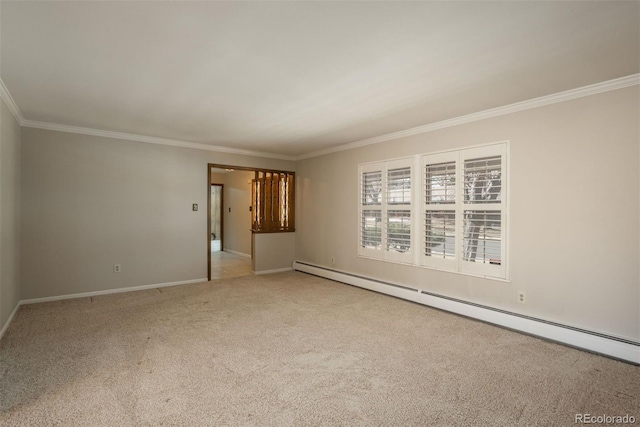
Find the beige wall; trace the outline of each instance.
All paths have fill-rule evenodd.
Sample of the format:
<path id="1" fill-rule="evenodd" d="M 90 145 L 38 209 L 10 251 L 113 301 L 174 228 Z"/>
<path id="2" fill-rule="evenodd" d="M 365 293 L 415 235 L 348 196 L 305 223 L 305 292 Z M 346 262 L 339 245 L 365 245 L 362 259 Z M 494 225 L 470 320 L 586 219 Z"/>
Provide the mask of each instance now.
<path id="1" fill-rule="evenodd" d="M 224 219 L 224 250 L 228 250 L 249 256 L 251 255 L 251 212 L 248 210 L 251 205 L 251 186 L 250 182 L 254 177 L 254 171 L 248 171 L 236 170 L 236 171 L 225 173 L 212 173 L 211 182 L 224 185 L 224 205 L 223 209 Z"/>
<path id="2" fill-rule="evenodd" d="M 2 104 L 0 214 L 2 226 L 0 304 L 0 322 L 6 319 L 19 300 L 105 290 L 206 277 L 206 209 L 191 211 L 192 202 L 206 207 L 206 163 L 212 163 L 297 171 L 296 233 L 261 237 L 259 271 L 289 267 L 293 258 L 367 276 L 570 325 L 636 340 L 640 339 L 640 205 L 639 90 L 636 86 L 398 140 L 301 161 L 297 163 L 27 128 L 20 130 L 7 108 Z M 357 257 L 357 164 L 505 140 L 511 140 L 510 283 L 506 283 Z M 515 302 L 518 290 L 527 293 L 526 305 Z M 112 273 L 113 263 L 122 264 L 122 273 Z M 21 229 L 21 258 L 16 254 Z"/>
<path id="3" fill-rule="evenodd" d="M 400 284 L 404 284 L 444 295 L 565 324 L 636 340 L 640 339 L 640 249 L 640 182 L 639 87 L 623 89 L 383 143 L 300 161 L 297 165 L 296 259 Z M 357 165 L 361 163 L 495 142 L 510 140 L 510 283 L 361 258 L 357 256 L 358 222 L 358 184 Z M 526 304 L 517 303 L 518 290 L 526 293 Z M 333 255 L 336 259 L 335 266 L 329 261 Z"/>
<path id="4" fill-rule="evenodd" d="M 235 171 L 225 174 L 224 199 L 224 249 L 228 251 L 232 251 L 249 256 L 251 255 L 251 213 L 248 208 L 251 206 L 251 186 L 250 181 L 254 176 L 254 172 L 250 171 Z"/>
<path id="5" fill-rule="evenodd" d="M 295 258 L 295 237 L 296 233 L 290 232 L 284 233 L 254 233 L 254 246 L 255 256 L 253 260 L 253 271 L 257 274 L 290 268 Z"/>
<path id="6" fill-rule="evenodd" d="M 222 187 L 212 185 L 210 189 L 211 191 L 210 224 L 210 231 L 217 241 L 222 238 Z"/>
<path id="7" fill-rule="evenodd" d="M 212 163 L 264 168 L 295 170 L 294 162 L 245 156 L 29 128 L 22 130 L 22 281 L 22 299 L 29 299 L 195 279 L 207 278 L 207 208 L 192 211 L 192 202 L 207 207 L 207 164 Z M 113 273 L 113 266 L 116 262 L 122 265 L 122 273 Z"/>
<path id="8" fill-rule="evenodd" d="M 20 301 L 20 170 L 20 127 L 3 101 L 0 99 L 0 331 Z"/>

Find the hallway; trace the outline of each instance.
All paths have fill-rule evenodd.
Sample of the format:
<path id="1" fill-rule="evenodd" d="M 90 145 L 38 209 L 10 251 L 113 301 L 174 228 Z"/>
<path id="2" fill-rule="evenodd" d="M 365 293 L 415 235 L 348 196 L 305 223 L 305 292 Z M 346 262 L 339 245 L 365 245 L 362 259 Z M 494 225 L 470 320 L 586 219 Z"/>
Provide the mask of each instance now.
<path id="1" fill-rule="evenodd" d="M 211 251 L 211 280 L 243 276 L 253 275 L 252 260 L 249 258 L 241 256 L 229 252 L 219 251 Z"/>

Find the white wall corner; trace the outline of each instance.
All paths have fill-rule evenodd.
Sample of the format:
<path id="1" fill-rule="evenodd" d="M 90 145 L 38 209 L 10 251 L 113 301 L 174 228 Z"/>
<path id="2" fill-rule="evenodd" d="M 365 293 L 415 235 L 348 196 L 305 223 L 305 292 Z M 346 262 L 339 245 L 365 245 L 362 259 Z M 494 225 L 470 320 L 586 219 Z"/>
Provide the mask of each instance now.
<path id="1" fill-rule="evenodd" d="M 25 120 L 21 112 L 4 83 L 0 78 L 0 97 L 5 103 L 9 109 L 20 126 L 24 126 Z"/>
<path id="2" fill-rule="evenodd" d="M 22 303 L 18 303 L 9 317 L 5 323 L 0 331 L 0 341 L 1 341 L 5 333 L 8 329 L 11 323 L 16 315 L 21 304 Z"/>

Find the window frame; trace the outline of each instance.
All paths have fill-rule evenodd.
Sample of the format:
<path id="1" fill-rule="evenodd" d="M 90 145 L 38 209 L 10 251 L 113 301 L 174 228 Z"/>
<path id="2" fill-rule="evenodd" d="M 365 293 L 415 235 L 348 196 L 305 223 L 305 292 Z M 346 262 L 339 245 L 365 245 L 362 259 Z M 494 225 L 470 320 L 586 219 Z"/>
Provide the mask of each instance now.
<path id="1" fill-rule="evenodd" d="M 457 258 L 460 253 L 460 248 L 458 224 L 459 212 L 457 206 L 457 202 L 460 196 L 459 184 L 461 176 L 458 161 L 459 155 L 455 152 L 445 152 L 429 155 L 421 155 L 421 210 L 420 214 L 421 236 L 421 247 L 419 261 L 419 265 L 447 271 L 457 272 Z M 427 211 L 446 211 L 455 214 L 454 251 L 454 259 L 442 259 L 438 257 L 427 256 L 425 247 L 426 243 L 426 221 Z M 427 203 L 426 190 L 426 169 L 427 165 L 445 164 L 443 163 L 455 163 L 455 202 L 450 204 Z"/>
<path id="2" fill-rule="evenodd" d="M 383 162 L 364 164 L 359 166 L 358 171 L 358 185 L 359 189 L 358 204 L 358 255 L 364 257 L 378 259 L 383 259 L 382 251 L 384 242 L 382 237 L 383 233 L 382 203 L 384 188 L 383 182 L 384 178 Z M 362 245 L 364 225 L 363 222 L 363 215 L 365 211 L 373 211 L 380 212 L 380 222 L 381 232 L 380 245 L 379 249 L 370 248 Z M 374 173 L 379 171 L 381 175 L 380 190 L 380 204 L 365 204 L 364 199 L 363 175 L 366 173 Z"/>
<path id="3" fill-rule="evenodd" d="M 358 169 L 358 186 L 359 190 L 358 211 L 358 256 L 362 257 L 406 264 L 414 264 L 415 252 L 416 232 L 413 218 L 415 214 L 416 195 L 415 156 L 378 162 L 359 164 Z M 389 228 L 388 223 L 390 211 L 396 211 L 407 212 L 410 216 L 410 228 L 409 249 L 405 251 L 390 250 L 388 246 L 389 240 Z M 406 203 L 390 203 L 389 198 L 389 171 L 409 167 L 410 191 L 410 201 Z M 364 211 L 380 211 L 380 226 L 381 236 L 379 250 L 362 246 L 364 229 L 363 216 Z M 363 174 L 373 172 L 381 172 L 380 204 L 364 204 Z"/>
<path id="4" fill-rule="evenodd" d="M 385 167 L 383 176 L 383 248 L 385 251 L 385 260 L 403 263 L 413 263 L 415 247 L 414 231 L 415 229 L 414 223 L 415 187 L 415 181 L 414 158 L 404 158 L 385 162 Z M 389 211 L 408 212 L 410 216 L 410 233 L 409 249 L 403 252 L 388 249 L 389 239 Z M 403 169 L 409 167 L 410 191 L 410 201 L 407 203 L 391 203 L 389 200 L 389 172 L 392 170 Z"/>
<path id="5" fill-rule="evenodd" d="M 464 226 L 464 211 L 489 211 L 500 212 L 501 234 L 500 247 L 501 265 L 483 264 L 466 261 L 461 257 L 459 259 L 458 271 L 464 273 L 506 279 L 507 251 L 507 212 L 508 190 L 507 159 L 506 145 L 496 145 L 466 149 L 459 152 L 462 178 L 464 178 L 464 161 L 499 155 L 501 159 L 501 198 L 499 202 L 495 203 L 465 203 L 464 199 L 460 200 L 460 221 L 456 221 L 460 227 L 458 241 L 464 239 L 464 233 L 462 229 Z"/>
<path id="6" fill-rule="evenodd" d="M 391 262 L 409 264 L 419 267 L 502 281 L 509 282 L 509 219 L 510 181 L 509 140 L 493 143 L 431 153 L 419 154 L 410 157 L 358 164 L 358 177 L 359 198 L 358 207 L 358 256 Z M 411 202 L 409 207 L 411 220 L 411 231 L 410 250 L 405 253 L 398 254 L 386 250 L 387 226 L 388 211 L 398 205 L 389 205 L 386 199 L 388 171 L 397 167 L 408 164 L 411 168 Z M 499 211 L 500 219 L 500 265 L 463 261 L 465 211 Z M 478 159 L 500 155 L 500 174 L 501 196 L 498 202 L 465 203 L 464 182 L 464 170 L 465 160 Z M 362 214 L 368 207 L 363 204 L 362 173 L 380 170 L 382 177 L 382 202 L 379 208 L 381 215 L 381 238 L 380 249 L 372 250 L 362 247 Z M 451 259 L 429 256 L 425 254 L 427 234 L 427 211 L 445 211 L 455 214 L 454 237 L 455 258 Z M 427 203 L 426 184 L 426 166 L 455 161 L 455 203 Z"/>

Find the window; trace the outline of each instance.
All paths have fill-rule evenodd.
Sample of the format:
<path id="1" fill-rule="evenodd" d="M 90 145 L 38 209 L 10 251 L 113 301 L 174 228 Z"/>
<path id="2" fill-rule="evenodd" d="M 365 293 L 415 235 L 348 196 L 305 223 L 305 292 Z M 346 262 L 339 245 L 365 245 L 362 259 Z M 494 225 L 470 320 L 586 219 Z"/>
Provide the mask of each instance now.
<path id="1" fill-rule="evenodd" d="M 426 155 L 418 155 L 412 158 L 360 165 L 359 255 L 383 260 L 407 263 L 461 273 L 507 279 L 506 252 L 506 181 L 507 143 Z"/>
<path id="2" fill-rule="evenodd" d="M 255 178 L 252 182 L 252 231 L 257 232 L 284 232 L 295 231 L 294 210 L 294 191 L 295 187 L 294 180 L 295 176 L 293 172 L 274 172 L 257 170 L 255 173 Z"/>
<path id="3" fill-rule="evenodd" d="M 424 255 L 423 264 L 441 268 L 453 270 L 456 257 L 459 252 L 456 247 L 456 184 L 457 180 L 455 156 L 450 153 L 428 156 L 428 161 L 423 164 L 424 176 L 424 205 L 421 213 L 424 219 L 424 244 L 423 251 Z"/>
<path id="4" fill-rule="evenodd" d="M 398 160 L 364 165 L 360 165 L 360 205 L 359 214 L 360 228 L 359 255 L 364 256 L 400 262 L 413 262 L 412 240 L 412 214 L 413 206 L 412 201 L 413 159 Z"/>
<path id="5" fill-rule="evenodd" d="M 382 238 L 382 169 L 376 170 L 378 166 L 372 166 L 374 170 L 363 172 L 362 177 L 361 224 L 361 246 L 367 250 L 372 250 L 377 251 L 381 250 Z"/>
<path id="6" fill-rule="evenodd" d="M 421 261 L 422 265 L 459 272 L 506 279 L 506 194 L 503 181 L 506 169 L 506 144 L 495 145 L 423 156 L 424 186 L 424 246 Z"/>

